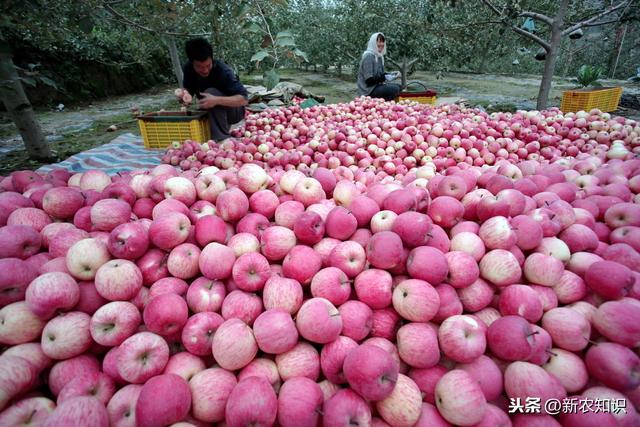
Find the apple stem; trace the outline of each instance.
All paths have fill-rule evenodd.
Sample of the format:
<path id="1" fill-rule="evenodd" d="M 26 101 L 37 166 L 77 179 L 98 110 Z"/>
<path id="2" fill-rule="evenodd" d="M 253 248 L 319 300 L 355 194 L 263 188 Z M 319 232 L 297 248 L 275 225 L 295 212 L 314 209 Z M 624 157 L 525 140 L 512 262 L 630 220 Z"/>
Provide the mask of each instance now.
<path id="1" fill-rule="evenodd" d="M 590 340 L 592 339 L 587 339 L 588 343 L 589 343 L 591 344 L 596 346 L 600 343 Z"/>
<path id="2" fill-rule="evenodd" d="M 539 334 L 539 331 L 535 331 L 533 332 L 532 332 L 526 336 L 528 337 Z"/>
<path id="3" fill-rule="evenodd" d="M 546 352 L 552 356 L 553 356 L 557 357 L 558 355 L 558 354 L 553 352 L 550 350 L 545 350 Z"/>

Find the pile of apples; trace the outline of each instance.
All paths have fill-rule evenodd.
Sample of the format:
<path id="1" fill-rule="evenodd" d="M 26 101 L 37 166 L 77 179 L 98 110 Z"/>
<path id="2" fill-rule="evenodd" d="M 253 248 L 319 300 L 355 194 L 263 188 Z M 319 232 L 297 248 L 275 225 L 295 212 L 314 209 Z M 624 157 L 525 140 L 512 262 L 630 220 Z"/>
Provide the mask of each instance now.
<path id="1" fill-rule="evenodd" d="M 477 166 L 492 165 L 501 160 L 508 160 L 514 163 L 525 160 L 554 161 L 566 156 L 575 157 L 583 152 L 600 158 L 630 158 L 640 152 L 640 127 L 637 122 L 595 110 L 564 114 L 557 109 L 488 114 L 479 109 L 447 104 L 437 107 L 405 101 L 398 103 L 362 97 L 348 103 L 316 106 L 306 109 L 295 106 L 248 115 L 242 128 L 232 131 L 235 137 L 218 144 L 211 141 L 201 144 L 194 141 L 176 142 L 165 152 L 161 161 L 188 170 L 211 166 L 227 169 L 252 162 L 268 170 L 275 167 L 294 168 L 306 173 L 315 165 L 332 169 L 342 166 L 373 172 L 380 177 L 393 176 L 401 179 L 413 168 L 433 163 L 439 172 L 462 162 Z"/>
<path id="2" fill-rule="evenodd" d="M 0 425 L 113 426 L 319 426 L 640 426 L 640 203 L 640 161 L 627 151 L 617 159 L 613 143 L 606 151 L 563 158 L 561 145 L 553 146 L 550 157 L 519 159 L 518 148 L 481 165 L 451 158 L 438 165 L 435 158 L 402 174 L 338 165 L 299 167 L 250 163 L 183 171 L 168 165 L 110 176 L 99 170 L 73 174 L 60 170 L 44 175 L 22 170 L 0 180 L 0 394 Z M 539 398 L 542 409 L 550 399 L 599 399 L 624 403 L 625 412 L 509 413 L 510 399 Z M 291 118 L 306 133 L 270 135 L 251 128 L 268 124 L 247 121 L 248 131 L 284 147 L 308 133 L 315 142 L 318 129 Z M 378 103 L 364 100 L 345 118 L 346 140 L 329 139 L 328 144 L 352 144 L 349 123 L 377 114 L 399 116 L 395 108 L 376 113 L 357 109 Z M 437 109 L 406 123 L 401 141 L 412 127 L 429 124 Z M 637 124 L 627 122 L 620 131 L 635 142 Z M 439 115 L 449 131 L 458 122 Z M 318 119 L 330 110 L 317 107 Z M 482 115 L 478 125 L 494 120 Z"/>

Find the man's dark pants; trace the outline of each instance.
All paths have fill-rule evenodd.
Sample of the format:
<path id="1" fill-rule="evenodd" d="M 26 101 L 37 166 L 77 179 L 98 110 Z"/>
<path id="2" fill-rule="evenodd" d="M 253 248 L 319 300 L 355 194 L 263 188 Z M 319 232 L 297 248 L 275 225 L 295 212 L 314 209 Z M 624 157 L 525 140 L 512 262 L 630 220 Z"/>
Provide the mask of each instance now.
<path id="1" fill-rule="evenodd" d="M 245 111 L 245 107 L 237 107 L 215 106 L 214 108 L 207 110 L 209 114 L 209 120 L 211 128 L 211 136 L 214 141 L 218 142 L 230 137 L 230 133 L 229 133 L 231 125 L 240 122 L 244 117 Z M 217 96 L 228 96 L 215 88 L 209 88 L 204 92 Z"/>

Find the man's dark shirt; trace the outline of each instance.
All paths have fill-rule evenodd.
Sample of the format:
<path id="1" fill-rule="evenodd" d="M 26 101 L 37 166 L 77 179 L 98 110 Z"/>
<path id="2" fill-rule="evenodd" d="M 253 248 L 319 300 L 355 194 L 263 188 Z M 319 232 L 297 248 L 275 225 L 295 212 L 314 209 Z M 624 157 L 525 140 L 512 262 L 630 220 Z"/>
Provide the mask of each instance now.
<path id="1" fill-rule="evenodd" d="M 207 77 L 202 77 L 196 73 L 190 61 L 183 66 L 183 86 L 193 96 L 201 97 L 200 93 L 204 92 L 209 88 L 215 88 L 219 90 L 227 96 L 240 95 L 248 99 L 248 93 L 245 87 L 239 81 L 232 70 L 226 64 L 219 60 L 214 60 L 212 69 Z"/>

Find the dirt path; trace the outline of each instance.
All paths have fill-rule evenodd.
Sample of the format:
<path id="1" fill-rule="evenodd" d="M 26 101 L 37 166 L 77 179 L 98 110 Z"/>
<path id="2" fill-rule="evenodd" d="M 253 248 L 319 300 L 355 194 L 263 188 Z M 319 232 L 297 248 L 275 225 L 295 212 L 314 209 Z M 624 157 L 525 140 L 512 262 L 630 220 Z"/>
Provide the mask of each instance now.
<path id="1" fill-rule="evenodd" d="M 130 119 L 130 108 L 135 105 L 143 107 L 147 111 L 160 108 L 173 100 L 173 87 L 163 86 L 154 88 L 148 91 L 141 93 L 115 97 L 96 101 L 88 104 L 71 107 L 66 107 L 61 111 L 36 111 L 37 118 L 47 139 L 51 141 L 57 141 L 69 135 L 80 133 L 88 130 L 98 121 L 102 122 L 111 118 L 116 122 Z M 5 115 L 7 113 L 0 113 L 0 154 L 22 148 L 22 141 L 13 124 Z"/>

